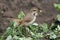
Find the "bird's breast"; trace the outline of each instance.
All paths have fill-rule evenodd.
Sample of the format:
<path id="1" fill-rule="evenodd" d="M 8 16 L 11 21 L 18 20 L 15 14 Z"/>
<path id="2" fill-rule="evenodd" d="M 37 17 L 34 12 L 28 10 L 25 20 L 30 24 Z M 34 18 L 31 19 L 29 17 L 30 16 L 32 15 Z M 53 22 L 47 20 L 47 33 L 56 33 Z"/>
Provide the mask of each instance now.
<path id="1" fill-rule="evenodd" d="M 35 17 L 28 23 L 26 24 L 29 25 L 33 23 L 36 19 L 36 17 Z"/>

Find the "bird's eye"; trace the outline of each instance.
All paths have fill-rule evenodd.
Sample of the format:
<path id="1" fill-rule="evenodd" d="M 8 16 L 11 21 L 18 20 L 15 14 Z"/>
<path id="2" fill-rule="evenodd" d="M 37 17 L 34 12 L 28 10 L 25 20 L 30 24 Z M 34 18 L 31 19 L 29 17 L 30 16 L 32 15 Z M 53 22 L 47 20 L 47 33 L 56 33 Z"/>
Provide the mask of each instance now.
<path id="1" fill-rule="evenodd" d="M 32 10 L 35 11 L 37 10 Z"/>

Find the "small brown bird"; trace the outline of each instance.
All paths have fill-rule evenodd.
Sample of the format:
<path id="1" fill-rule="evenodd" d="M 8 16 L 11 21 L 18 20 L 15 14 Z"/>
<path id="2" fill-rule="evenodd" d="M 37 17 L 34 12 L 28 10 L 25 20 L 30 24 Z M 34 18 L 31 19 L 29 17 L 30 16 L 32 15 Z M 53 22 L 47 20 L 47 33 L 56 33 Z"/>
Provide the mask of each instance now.
<path id="1" fill-rule="evenodd" d="M 12 20 L 18 23 L 18 25 L 23 25 L 27 26 L 31 24 L 36 20 L 36 16 L 38 15 L 38 9 L 35 7 L 34 7 L 30 10 L 30 14 L 29 12 L 22 20 L 18 19 L 10 18 L 7 19 Z"/>

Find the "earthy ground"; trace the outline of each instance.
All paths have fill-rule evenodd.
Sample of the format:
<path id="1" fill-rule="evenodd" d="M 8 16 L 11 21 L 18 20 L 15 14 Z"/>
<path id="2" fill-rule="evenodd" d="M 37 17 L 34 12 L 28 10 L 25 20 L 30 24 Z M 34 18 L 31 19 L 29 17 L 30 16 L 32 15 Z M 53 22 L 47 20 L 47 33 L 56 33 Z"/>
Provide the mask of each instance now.
<path id="1" fill-rule="evenodd" d="M 60 13 L 54 8 L 53 4 L 55 3 L 59 3 L 60 1 L 60 0 L 0 0 L 0 30 L 1 32 L 5 30 L 9 23 L 8 20 L 6 20 L 7 17 L 11 17 L 16 18 L 18 14 L 19 11 L 22 10 L 26 13 L 28 13 L 30 8 L 35 7 L 36 7 L 44 12 L 39 13 L 38 17 L 37 18 L 36 22 L 41 23 L 48 22 L 46 23 L 50 23 L 56 21 L 52 19 L 55 19 L 56 15 L 56 14 Z"/>

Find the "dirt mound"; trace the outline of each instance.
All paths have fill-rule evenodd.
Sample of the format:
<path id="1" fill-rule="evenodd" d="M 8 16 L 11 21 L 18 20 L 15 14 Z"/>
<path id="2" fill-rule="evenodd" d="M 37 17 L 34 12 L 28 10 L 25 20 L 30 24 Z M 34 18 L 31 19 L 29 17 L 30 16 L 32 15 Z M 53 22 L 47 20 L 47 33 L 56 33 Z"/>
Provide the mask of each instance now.
<path id="1" fill-rule="evenodd" d="M 22 10 L 26 13 L 28 13 L 30 8 L 35 7 L 36 7 L 43 11 L 43 12 L 39 14 L 36 21 L 39 23 L 48 22 L 46 23 L 51 23 L 53 21 L 53 17 L 54 19 L 57 13 L 58 15 L 57 9 L 56 11 L 53 5 L 55 3 L 59 3 L 60 1 L 58 0 L 0 0 L 0 30 L 5 30 L 8 25 L 9 22 L 5 19 L 8 17 L 11 17 L 16 18 L 18 14 L 19 11 Z M 40 16 L 40 14 L 41 14 L 41 15 Z"/>

